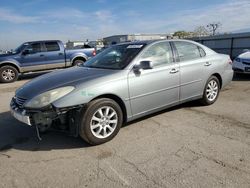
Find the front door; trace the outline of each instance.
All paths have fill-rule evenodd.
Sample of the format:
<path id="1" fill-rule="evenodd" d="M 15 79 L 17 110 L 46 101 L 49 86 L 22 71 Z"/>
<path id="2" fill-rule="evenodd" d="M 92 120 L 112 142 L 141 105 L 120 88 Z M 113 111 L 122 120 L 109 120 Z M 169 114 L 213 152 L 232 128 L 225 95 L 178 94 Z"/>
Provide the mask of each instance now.
<path id="1" fill-rule="evenodd" d="M 26 72 L 28 71 L 41 70 L 43 66 L 45 60 L 45 56 L 43 51 L 42 50 L 41 44 L 40 42 L 36 42 L 34 43 L 30 43 L 24 50 L 20 58 L 21 65 L 25 71 Z"/>
<path id="2" fill-rule="evenodd" d="M 138 63 L 142 61 L 152 61 L 153 69 L 141 70 L 137 72 L 132 69 L 129 74 L 128 78 L 130 97 L 131 107 L 132 113 L 134 117 L 139 116 L 162 107 L 179 102 L 179 69 L 178 64 L 174 62 L 173 57 L 172 49 L 169 42 L 157 42 L 145 49 L 139 59 Z"/>

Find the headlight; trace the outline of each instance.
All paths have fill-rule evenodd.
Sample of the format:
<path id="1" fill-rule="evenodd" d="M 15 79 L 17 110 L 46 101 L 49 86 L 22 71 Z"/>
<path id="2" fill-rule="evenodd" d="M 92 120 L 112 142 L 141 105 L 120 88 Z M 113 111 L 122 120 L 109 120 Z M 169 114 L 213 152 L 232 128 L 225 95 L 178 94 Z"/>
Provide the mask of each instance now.
<path id="1" fill-rule="evenodd" d="M 70 86 L 68 86 L 66 87 L 59 88 L 52 90 L 48 91 L 37 96 L 33 98 L 25 104 L 25 107 L 32 108 L 41 108 L 46 106 L 60 98 L 68 94 L 69 93 L 74 90 L 74 87 Z"/>
<path id="2" fill-rule="evenodd" d="M 240 58 L 236 58 L 235 61 L 240 62 L 241 62 L 241 59 Z"/>

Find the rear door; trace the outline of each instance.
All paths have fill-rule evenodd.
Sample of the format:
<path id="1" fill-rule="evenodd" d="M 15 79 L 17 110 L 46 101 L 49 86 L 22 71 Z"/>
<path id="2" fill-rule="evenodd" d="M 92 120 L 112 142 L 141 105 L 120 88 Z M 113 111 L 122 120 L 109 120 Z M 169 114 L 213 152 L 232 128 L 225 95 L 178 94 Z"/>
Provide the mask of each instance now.
<path id="1" fill-rule="evenodd" d="M 65 62 L 64 49 L 61 49 L 57 41 L 51 41 L 49 42 L 44 42 L 44 47 L 46 51 L 45 56 L 45 63 L 47 68 L 49 69 L 56 68 L 60 68 L 65 67 Z"/>
<path id="2" fill-rule="evenodd" d="M 165 41 L 163 42 L 158 42 L 143 51 L 142 54 L 137 63 L 144 61 L 151 61 L 153 65 L 153 69 L 142 70 L 138 73 L 132 69 L 128 77 L 131 107 L 133 116 L 139 116 L 151 111 L 156 110 L 167 105 L 173 104 L 179 102 L 179 65 L 176 63 L 174 61 L 172 50 L 170 43 Z"/>
<path id="3" fill-rule="evenodd" d="M 197 97 L 203 94 L 203 92 L 208 72 L 207 70 L 206 72 L 206 67 L 210 65 L 205 56 L 206 56 L 205 51 L 200 47 L 193 43 L 185 41 L 175 41 L 174 44 L 177 51 L 177 54 L 179 58 L 180 70 L 180 100 L 183 101 L 187 100 L 194 97 Z"/>

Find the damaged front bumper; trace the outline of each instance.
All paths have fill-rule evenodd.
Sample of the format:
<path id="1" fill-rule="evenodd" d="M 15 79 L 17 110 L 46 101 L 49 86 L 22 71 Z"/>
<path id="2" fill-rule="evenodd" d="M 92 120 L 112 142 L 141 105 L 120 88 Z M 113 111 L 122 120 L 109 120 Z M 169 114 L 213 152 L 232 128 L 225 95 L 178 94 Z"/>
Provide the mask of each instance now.
<path id="1" fill-rule="evenodd" d="M 21 122 L 26 124 L 30 126 L 34 125 L 47 124 L 51 123 L 52 121 L 57 115 L 56 111 L 53 110 L 51 106 L 46 108 L 47 109 L 37 110 L 26 109 L 21 105 L 19 105 L 16 101 L 15 97 L 11 100 L 10 107 L 10 111 L 12 115 L 12 116 Z"/>
<path id="2" fill-rule="evenodd" d="M 52 104 L 44 108 L 38 109 L 27 109 L 22 106 L 24 105 L 20 105 L 18 98 L 14 97 L 11 101 L 10 105 L 10 109 L 12 116 L 21 122 L 22 122 L 30 126 L 35 126 L 40 132 L 44 132 L 48 129 L 53 125 L 53 128 L 59 129 L 60 130 L 69 131 L 70 135 L 74 136 L 78 136 L 78 128 L 80 112 L 82 108 L 85 105 L 71 106 L 73 107 L 60 108 L 60 109 L 53 106 Z"/>
<path id="3" fill-rule="evenodd" d="M 30 118 L 30 116 L 26 115 L 26 110 L 22 109 L 24 110 L 22 110 L 12 105 L 10 105 L 10 111 L 13 117 L 21 122 L 22 122 L 30 126 L 32 126 Z"/>

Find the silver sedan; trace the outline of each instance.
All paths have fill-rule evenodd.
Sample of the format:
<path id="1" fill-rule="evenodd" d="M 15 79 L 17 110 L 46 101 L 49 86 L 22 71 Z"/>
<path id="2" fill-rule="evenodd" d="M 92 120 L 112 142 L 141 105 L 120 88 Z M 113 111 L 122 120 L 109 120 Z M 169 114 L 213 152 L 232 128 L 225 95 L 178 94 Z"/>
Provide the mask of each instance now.
<path id="1" fill-rule="evenodd" d="M 245 50 L 245 52 L 241 54 L 236 58 L 235 59 L 233 62 L 233 69 L 235 73 L 239 73 L 250 74 L 250 52 L 249 50 Z"/>
<path id="2" fill-rule="evenodd" d="M 93 145 L 101 144 L 110 140 L 116 135 L 123 124 L 138 118 L 178 104 L 193 100 L 198 100 L 205 105 L 211 105 L 216 101 L 222 88 L 229 84 L 233 77 L 232 62 L 228 55 L 219 54 L 201 44 L 185 40 L 162 40 L 158 41 L 145 41 L 125 43 L 112 46 L 106 49 L 80 67 L 75 67 L 50 73 L 37 78 L 29 82 L 17 90 L 10 104 L 11 111 L 14 117 L 28 125 L 36 127 L 37 133 L 47 131 L 51 126 L 68 131 L 72 135 L 76 136 L 80 135 L 84 140 Z"/>

